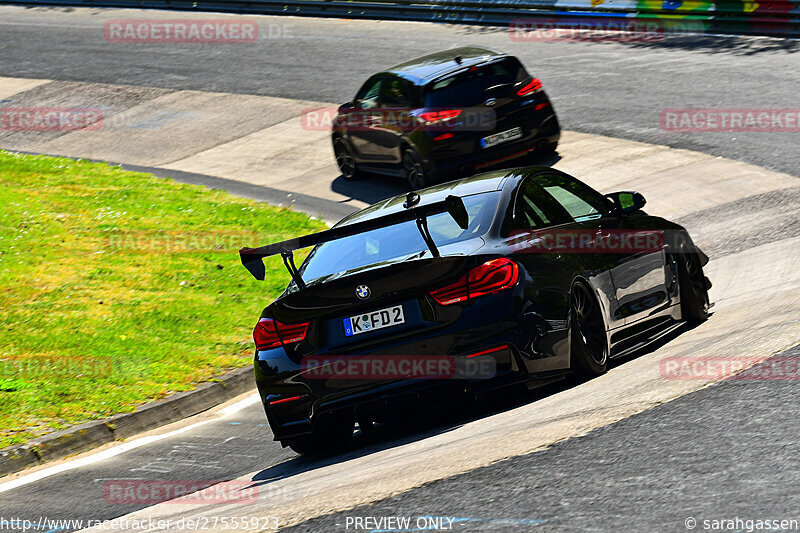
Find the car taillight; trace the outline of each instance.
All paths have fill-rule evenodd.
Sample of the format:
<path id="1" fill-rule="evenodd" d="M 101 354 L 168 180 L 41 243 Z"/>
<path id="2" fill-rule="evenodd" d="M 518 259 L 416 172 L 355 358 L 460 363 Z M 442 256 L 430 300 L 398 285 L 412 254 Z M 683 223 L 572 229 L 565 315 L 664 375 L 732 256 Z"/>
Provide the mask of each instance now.
<path id="1" fill-rule="evenodd" d="M 253 336 L 257 350 L 265 350 L 288 344 L 299 342 L 305 339 L 309 323 L 285 324 L 269 318 L 261 318 L 254 329 Z"/>
<path id="2" fill-rule="evenodd" d="M 461 114 L 462 110 L 458 109 L 452 109 L 450 110 L 445 110 L 425 112 L 420 114 L 419 117 L 425 124 L 433 124 L 457 117 Z"/>
<path id="3" fill-rule="evenodd" d="M 499 258 L 485 262 L 479 266 L 472 268 L 469 273 L 453 284 L 440 288 L 429 293 L 440 305 L 449 305 L 481 296 L 495 293 L 514 286 L 517 282 L 519 277 L 519 266 L 514 262 L 505 258 Z"/>
<path id="4" fill-rule="evenodd" d="M 520 96 L 524 96 L 542 89 L 542 84 L 540 80 L 534 77 L 529 83 L 518 90 L 517 93 Z"/>

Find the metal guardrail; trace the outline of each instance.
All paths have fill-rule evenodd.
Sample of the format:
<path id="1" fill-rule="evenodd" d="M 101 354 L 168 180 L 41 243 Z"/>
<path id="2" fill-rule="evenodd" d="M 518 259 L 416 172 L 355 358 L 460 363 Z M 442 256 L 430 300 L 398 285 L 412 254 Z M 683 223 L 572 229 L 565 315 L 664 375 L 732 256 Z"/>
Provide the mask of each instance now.
<path id="1" fill-rule="evenodd" d="M 656 24 L 668 33 L 705 33 L 743 35 L 763 35 L 785 37 L 800 37 L 800 0 L 685 0 L 373 0 L 367 1 L 353 0 L 147 0 L 1 0 L 8 4 L 138 8 L 346 18 L 420 21 L 498 26 L 508 26 L 511 32 L 523 30 L 524 26 L 571 24 L 602 27 L 615 21 L 622 25 Z"/>

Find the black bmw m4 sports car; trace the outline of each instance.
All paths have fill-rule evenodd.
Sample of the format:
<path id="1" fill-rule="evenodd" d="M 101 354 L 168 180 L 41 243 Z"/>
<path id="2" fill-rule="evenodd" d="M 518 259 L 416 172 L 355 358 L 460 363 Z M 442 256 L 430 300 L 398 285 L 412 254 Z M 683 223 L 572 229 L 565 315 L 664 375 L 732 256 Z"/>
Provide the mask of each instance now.
<path id="1" fill-rule="evenodd" d="M 681 226 L 644 212 L 645 198 L 633 191 L 603 195 L 569 175 L 547 167 L 531 167 L 486 173 L 387 199 L 348 216 L 329 230 L 258 248 L 241 249 L 242 264 L 258 279 L 264 279 L 263 257 L 281 254 L 292 278 L 284 293 L 264 309 L 254 331 L 256 381 L 275 439 L 301 453 L 315 453 L 339 446 L 351 439 L 356 421 L 362 428 L 413 403 L 451 390 L 476 394 L 523 382 L 533 387 L 576 371 L 590 377 L 605 373 L 610 359 L 628 354 L 669 333 L 684 322 L 698 323 L 708 317 L 710 283 L 702 271 L 708 260 Z M 293 263 L 293 250 L 314 246 L 299 268 Z"/>
<path id="2" fill-rule="evenodd" d="M 530 75 L 516 57 L 486 48 L 462 47 L 432 54 L 405 62 L 371 76 L 358 91 L 353 100 L 340 106 L 333 126 L 332 141 L 337 163 L 344 179 L 355 179 L 367 172 L 398 176 L 406 179 L 411 189 L 418 189 L 447 177 L 456 178 L 502 166 L 533 152 L 538 154 L 555 151 L 560 137 L 560 127 L 554 110 L 540 80 Z"/>

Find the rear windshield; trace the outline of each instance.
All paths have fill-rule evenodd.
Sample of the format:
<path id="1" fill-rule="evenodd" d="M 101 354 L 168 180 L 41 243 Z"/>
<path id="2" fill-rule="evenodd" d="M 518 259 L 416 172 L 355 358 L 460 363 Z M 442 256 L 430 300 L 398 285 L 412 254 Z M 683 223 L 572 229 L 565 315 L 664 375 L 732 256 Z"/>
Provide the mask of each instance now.
<path id="1" fill-rule="evenodd" d="M 400 224 L 381 228 L 320 245 L 313 249 L 300 269 L 300 274 L 307 283 L 319 278 L 375 264 L 386 263 L 422 255 L 428 248 L 421 236 L 414 220 Z M 500 192 L 493 191 L 462 197 L 463 201 L 469 215 L 469 227 L 463 231 L 448 213 L 441 213 L 428 217 L 428 227 L 435 244 L 440 247 L 478 237 L 486 232 L 491 224 Z"/>
<path id="2" fill-rule="evenodd" d="M 486 92 L 487 88 L 500 85 L 513 84 L 524 80 L 529 77 L 520 63 L 515 58 L 507 58 L 485 65 L 471 68 L 464 72 L 433 82 L 427 86 L 424 105 L 428 107 L 468 107 L 477 105 L 482 103 L 489 97 Z"/>

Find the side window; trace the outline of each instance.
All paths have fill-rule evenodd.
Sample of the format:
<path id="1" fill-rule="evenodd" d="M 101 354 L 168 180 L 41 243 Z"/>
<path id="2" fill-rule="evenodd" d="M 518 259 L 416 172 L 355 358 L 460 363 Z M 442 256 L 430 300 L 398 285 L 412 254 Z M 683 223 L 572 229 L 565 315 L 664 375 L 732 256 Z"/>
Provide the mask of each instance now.
<path id="1" fill-rule="evenodd" d="M 354 101 L 356 107 L 360 109 L 372 109 L 378 107 L 378 104 L 383 78 L 372 78 L 366 82 L 358 92 Z"/>
<path id="2" fill-rule="evenodd" d="M 514 208 L 515 227 L 527 230 L 533 230 L 555 225 L 566 223 L 571 221 L 569 214 L 549 195 L 531 179 L 526 179 L 519 187 Z"/>
<path id="3" fill-rule="evenodd" d="M 387 80 L 382 84 L 380 103 L 381 107 L 394 108 L 402 108 L 409 109 L 412 105 L 409 88 L 407 83 L 400 79 L 392 78 Z"/>
<path id="4" fill-rule="evenodd" d="M 560 175 L 544 175 L 536 178 L 536 182 L 559 204 L 563 207 L 576 222 L 580 222 L 600 218 L 608 213 L 609 207 L 604 197 L 599 193 L 579 181 Z"/>

